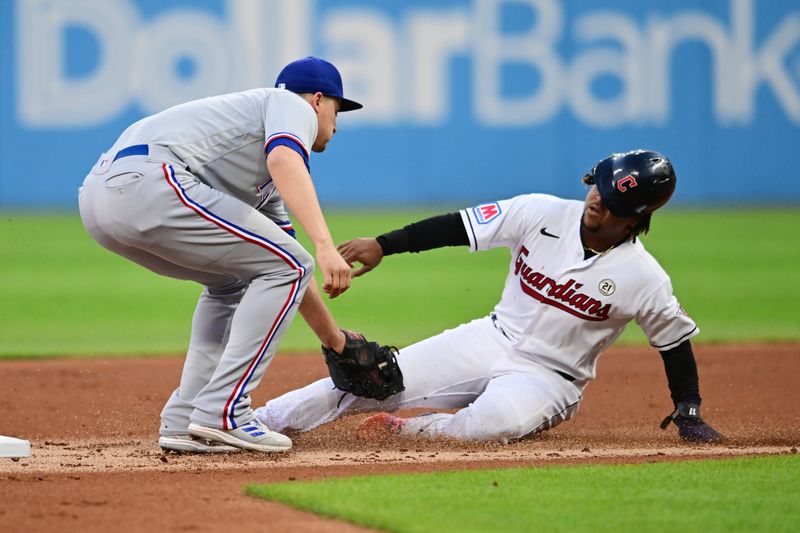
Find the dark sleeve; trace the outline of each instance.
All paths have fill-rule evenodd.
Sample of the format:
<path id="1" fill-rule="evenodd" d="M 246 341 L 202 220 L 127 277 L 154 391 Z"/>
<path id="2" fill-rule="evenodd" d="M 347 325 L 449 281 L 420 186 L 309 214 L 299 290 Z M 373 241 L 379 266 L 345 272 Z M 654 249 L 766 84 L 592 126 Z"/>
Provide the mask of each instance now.
<path id="1" fill-rule="evenodd" d="M 674 403 L 683 402 L 693 403 L 699 406 L 701 401 L 699 393 L 699 384 L 697 368 L 690 341 L 688 340 L 671 349 L 659 352 L 663 359 L 671 396 Z"/>
<path id="2" fill-rule="evenodd" d="M 469 245 L 469 239 L 460 214 L 456 212 L 433 217 L 409 224 L 403 228 L 381 235 L 376 239 L 383 251 L 384 256 L 405 252 L 417 252 L 447 246 Z"/>

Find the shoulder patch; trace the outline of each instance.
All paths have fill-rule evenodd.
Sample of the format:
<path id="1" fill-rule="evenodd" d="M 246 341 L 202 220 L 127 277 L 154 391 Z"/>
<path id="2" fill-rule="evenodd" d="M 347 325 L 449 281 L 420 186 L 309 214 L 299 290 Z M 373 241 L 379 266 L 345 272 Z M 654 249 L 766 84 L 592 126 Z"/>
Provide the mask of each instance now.
<path id="1" fill-rule="evenodd" d="M 502 212 L 498 202 L 480 205 L 473 208 L 473 213 L 476 220 L 479 224 L 487 224 L 500 215 Z"/>

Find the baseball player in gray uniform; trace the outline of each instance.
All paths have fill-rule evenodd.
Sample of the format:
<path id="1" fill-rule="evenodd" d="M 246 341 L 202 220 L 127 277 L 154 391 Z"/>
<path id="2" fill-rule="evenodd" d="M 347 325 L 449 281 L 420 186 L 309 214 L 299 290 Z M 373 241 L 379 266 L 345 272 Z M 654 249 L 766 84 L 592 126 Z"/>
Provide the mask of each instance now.
<path id="1" fill-rule="evenodd" d="M 638 235 L 648 232 L 652 213 L 670 199 L 677 180 L 670 160 L 657 152 L 641 150 L 615 155 L 599 162 L 583 179 L 590 188 L 584 202 L 533 193 L 423 220 L 374 239 L 355 239 L 338 247 L 347 261 L 364 265 L 354 275 L 360 275 L 376 267 L 385 255 L 461 245 L 476 251 L 505 246 L 511 250 L 511 259 L 501 300 L 489 315 L 447 331 L 401 350 L 397 358 L 407 389 L 383 401 L 341 395 L 327 378 L 275 399 L 256 411 L 258 418 L 277 430 L 306 431 L 346 414 L 368 411 L 390 411 L 410 407 L 459 410 L 454 414 L 438 413 L 403 419 L 383 412 L 365 420 L 363 428 L 428 437 L 445 436 L 464 440 L 508 442 L 548 429 L 575 415 L 587 384 L 594 378 L 597 357 L 615 341 L 630 321 L 636 321 L 662 356 L 675 409 L 661 424 L 676 423 L 680 437 L 687 441 L 714 442 L 721 436 L 701 418 L 698 376 L 690 341 L 699 329 L 678 303 L 667 274 L 645 249 Z"/>
<path id="2" fill-rule="evenodd" d="M 314 258 L 295 240 L 287 206 L 314 244 L 316 263 L 324 279 L 323 290 L 334 298 L 350 287 L 351 269 L 336 250 L 321 210 L 310 175 L 310 152 L 323 152 L 335 132 L 337 113 L 362 108 L 361 104 L 344 98 L 341 76 L 333 64 L 311 56 L 288 64 L 279 75 L 274 88 L 262 88 L 187 102 L 145 118 L 128 127 L 110 149 L 101 156 L 85 180 L 79 194 L 80 217 L 91 236 L 102 246 L 155 272 L 169 277 L 196 281 L 204 286 L 194 314 L 191 337 L 179 387 L 174 391 L 162 411 L 159 444 L 163 449 L 188 452 L 279 451 L 291 449 L 291 440 L 255 419 L 250 398 L 298 309 L 325 346 L 341 351 L 345 339 L 323 302 L 313 278 Z"/>

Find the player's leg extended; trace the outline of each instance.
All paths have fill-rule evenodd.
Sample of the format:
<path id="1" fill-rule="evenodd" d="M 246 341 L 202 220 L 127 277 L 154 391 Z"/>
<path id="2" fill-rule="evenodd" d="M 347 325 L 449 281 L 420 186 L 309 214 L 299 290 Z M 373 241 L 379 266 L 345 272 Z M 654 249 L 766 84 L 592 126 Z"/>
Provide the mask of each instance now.
<path id="1" fill-rule="evenodd" d="M 581 397 L 581 391 L 571 383 L 552 371 L 539 365 L 500 365 L 495 369 L 496 377 L 491 380 L 482 395 L 472 404 L 454 414 L 439 413 L 407 419 L 402 429 L 404 434 L 432 437 L 444 436 L 463 440 L 507 442 L 527 435 L 546 430 L 571 417 L 577 410 Z"/>
<path id="2" fill-rule="evenodd" d="M 231 324 L 230 337 L 217 368 L 206 387 L 199 393 L 194 402 L 195 410 L 191 418 L 193 422 L 205 426 L 223 429 L 233 429 L 253 419 L 255 415 L 251 408 L 250 395 L 261 379 L 282 338 L 294 317 L 307 283 L 302 278 L 289 283 L 274 276 L 266 276 L 252 281 L 238 307 Z M 276 311 L 264 302 L 277 296 L 283 298 L 282 306 Z"/>
<path id="3" fill-rule="evenodd" d="M 403 374 L 406 390 L 383 401 L 361 398 L 335 389 L 329 377 L 269 401 L 256 411 L 258 418 L 275 430 L 307 431 L 346 414 L 373 411 L 394 411 L 401 408 L 422 407 L 448 409 L 464 407 L 479 397 L 489 381 L 493 365 L 510 346 L 507 340 L 498 334 L 487 317 L 460 326 L 400 350 L 397 360 Z"/>
<path id="4" fill-rule="evenodd" d="M 206 287 L 199 298 L 192 321 L 192 332 L 179 387 L 171 395 L 161 413 L 160 435 L 187 435 L 190 416 L 194 409 L 193 402 L 198 392 L 204 388 L 217 367 L 228 339 L 233 315 L 244 293 L 245 287 L 238 281 L 228 286 L 216 287 Z"/>

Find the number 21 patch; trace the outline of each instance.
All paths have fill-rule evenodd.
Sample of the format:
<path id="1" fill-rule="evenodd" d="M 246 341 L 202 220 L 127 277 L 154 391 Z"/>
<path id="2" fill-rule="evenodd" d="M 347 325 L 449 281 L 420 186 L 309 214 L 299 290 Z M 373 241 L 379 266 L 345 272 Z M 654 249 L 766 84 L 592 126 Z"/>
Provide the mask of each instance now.
<path id="1" fill-rule="evenodd" d="M 490 222 L 502 213 L 498 202 L 480 205 L 473 208 L 474 217 L 479 224 L 485 224 Z"/>

